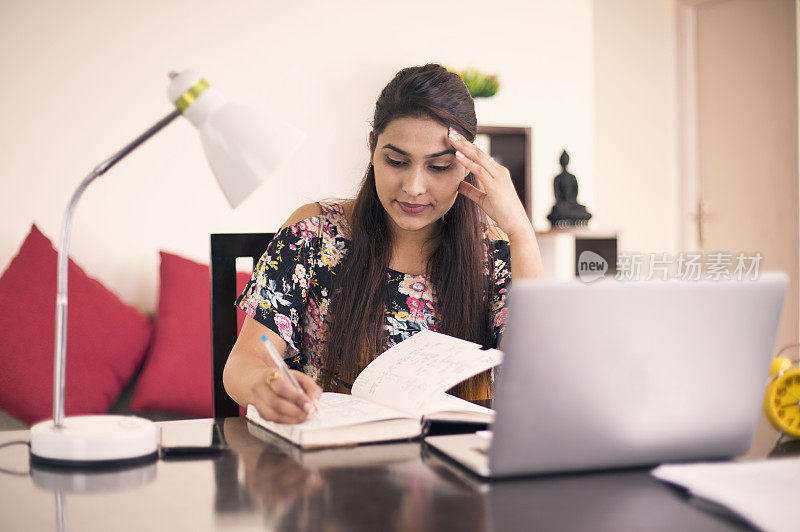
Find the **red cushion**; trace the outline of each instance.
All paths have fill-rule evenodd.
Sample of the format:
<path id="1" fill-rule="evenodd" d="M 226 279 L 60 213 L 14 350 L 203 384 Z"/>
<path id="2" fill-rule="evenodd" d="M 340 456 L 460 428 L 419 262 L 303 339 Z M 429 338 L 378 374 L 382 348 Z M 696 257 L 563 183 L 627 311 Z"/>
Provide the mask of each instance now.
<path id="1" fill-rule="evenodd" d="M 213 417 L 213 387 L 211 341 L 210 292 L 209 267 L 167 252 L 161 251 L 160 290 L 157 316 L 153 344 L 146 360 L 130 405 L 131 411 L 154 411 L 186 414 L 198 417 Z M 237 290 L 241 291 L 251 274 L 237 273 Z M 239 309 L 237 318 L 239 329 L 246 314 Z"/>
<path id="2" fill-rule="evenodd" d="M 55 302 L 57 282 L 57 253 L 49 240 L 34 224 L 19 251 L 0 278 L 0 407 L 13 416 L 29 424 L 52 417 L 55 322 Z M 66 415 L 104 413 L 118 397 L 123 387 L 141 365 L 151 337 L 152 326 L 148 318 L 134 307 L 126 304 L 97 281 L 87 276 L 83 270 L 70 260 L 68 274 L 68 312 L 65 411 Z"/>

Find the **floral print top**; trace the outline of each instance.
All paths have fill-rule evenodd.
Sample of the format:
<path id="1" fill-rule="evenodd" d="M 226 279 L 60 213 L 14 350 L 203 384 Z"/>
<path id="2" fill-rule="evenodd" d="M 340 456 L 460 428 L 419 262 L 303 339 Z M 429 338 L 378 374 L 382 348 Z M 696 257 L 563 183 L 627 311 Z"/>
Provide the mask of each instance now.
<path id="1" fill-rule="evenodd" d="M 249 281 L 236 301 L 236 305 L 257 321 L 275 332 L 287 343 L 286 363 L 292 368 L 303 371 L 314 379 L 318 379 L 327 325 L 325 318 L 330 304 L 333 282 L 349 242 L 350 229 L 340 203 L 320 201 L 321 215 L 311 217 L 288 226 L 277 233 L 256 265 Z M 387 345 L 393 345 L 424 329 L 436 330 L 436 297 L 427 275 L 414 275 L 387 269 L 388 293 L 386 307 Z M 497 289 L 491 302 L 491 328 L 495 348 L 504 328 L 506 317 L 505 301 L 511 278 L 509 261 L 510 251 L 507 240 L 491 240 L 494 263 L 494 282 Z M 484 258 L 488 261 L 489 251 L 484 244 Z"/>

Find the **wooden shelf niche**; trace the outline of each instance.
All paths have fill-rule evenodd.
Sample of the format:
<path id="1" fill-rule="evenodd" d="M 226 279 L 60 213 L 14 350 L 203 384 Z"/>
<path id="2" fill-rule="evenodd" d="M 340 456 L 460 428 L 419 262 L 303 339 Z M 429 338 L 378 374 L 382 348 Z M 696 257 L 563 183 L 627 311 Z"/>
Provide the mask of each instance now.
<path id="1" fill-rule="evenodd" d="M 532 172 L 531 127 L 524 127 L 478 125 L 475 143 L 480 149 L 488 153 L 498 162 L 509 169 L 516 190 L 524 206 L 529 218 L 532 219 L 533 196 L 532 191 Z"/>

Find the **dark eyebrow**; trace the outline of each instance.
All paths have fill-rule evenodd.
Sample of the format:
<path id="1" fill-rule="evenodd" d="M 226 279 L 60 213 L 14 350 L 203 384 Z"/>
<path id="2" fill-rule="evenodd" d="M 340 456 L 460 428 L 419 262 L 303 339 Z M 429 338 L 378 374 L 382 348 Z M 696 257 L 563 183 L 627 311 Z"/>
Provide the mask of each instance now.
<path id="1" fill-rule="evenodd" d="M 426 156 L 426 158 L 433 158 L 448 154 L 455 154 L 455 148 L 451 148 L 446 150 L 432 154 Z M 396 151 L 402 155 L 409 156 L 411 155 L 407 152 L 402 150 L 391 144 L 387 144 L 382 147 L 387 148 Z"/>

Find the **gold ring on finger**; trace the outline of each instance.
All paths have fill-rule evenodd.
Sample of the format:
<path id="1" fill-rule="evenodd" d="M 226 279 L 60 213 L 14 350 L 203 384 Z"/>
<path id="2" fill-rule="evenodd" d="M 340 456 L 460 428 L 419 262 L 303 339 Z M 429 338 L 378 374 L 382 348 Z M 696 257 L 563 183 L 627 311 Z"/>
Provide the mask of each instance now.
<path id="1" fill-rule="evenodd" d="M 272 382 L 277 379 L 281 377 L 281 376 L 280 372 L 276 369 L 271 372 L 267 377 L 267 384 L 271 386 Z"/>

